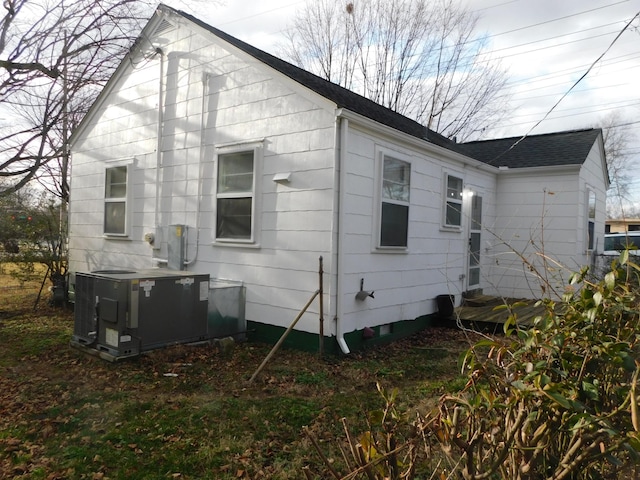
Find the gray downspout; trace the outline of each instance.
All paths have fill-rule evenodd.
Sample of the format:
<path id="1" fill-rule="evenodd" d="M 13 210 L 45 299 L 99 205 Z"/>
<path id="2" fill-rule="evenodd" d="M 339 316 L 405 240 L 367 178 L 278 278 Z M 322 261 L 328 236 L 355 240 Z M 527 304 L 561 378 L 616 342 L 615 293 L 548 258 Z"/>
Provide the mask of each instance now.
<path id="1" fill-rule="evenodd" d="M 158 104 L 157 136 L 156 155 L 156 200 L 155 225 L 156 229 L 159 228 L 160 202 L 160 194 L 159 190 L 160 186 L 160 170 L 162 167 L 162 141 L 164 117 L 164 63 L 164 52 L 159 47 L 155 51 L 160 55 L 159 66 Z"/>
<path id="2" fill-rule="evenodd" d="M 156 173 L 155 196 L 155 209 L 154 226 L 156 239 L 162 239 L 160 232 L 161 228 L 160 224 L 160 185 L 161 183 L 160 172 L 162 168 L 162 143 L 164 116 L 164 53 L 162 49 L 158 47 L 155 52 L 160 55 L 159 64 L 158 106 L 156 158 Z M 151 260 L 159 264 L 167 264 L 168 259 L 158 258 L 154 256 Z M 157 245 L 156 248 L 160 249 L 162 245 Z"/>
<path id="3" fill-rule="evenodd" d="M 344 310 L 342 288 L 344 276 L 344 255 L 343 250 L 344 238 L 344 214 L 345 194 L 346 172 L 347 144 L 349 122 L 348 119 L 340 117 L 341 111 L 338 111 L 337 117 L 340 118 L 339 151 L 338 160 L 338 205 L 337 250 L 337 267 L 336 276 L 337 280 L 336 295 L 336 336 L 339 347 L 344 354 L 349 354 L 350 350 L 344 337 L 344 326 L 342 321 Z"/>
<path id="4" fill-rule="evenodd" d="M 196 212 L 195 226 L 196 234 L 195 245 L 193 257 L 189 260 L 184 262 L 184 266 L 189 266 L 197 260 L 199 249 L 200 227 L 200 220 L 202 197 L 202 184 L 204 180 L 203 167 L 205 159 L 205 135 L 209 77 L 205 71 L 202 76 L 201 118 L 199 132 L 200 138 L 198 168 L 198 178 Z"/>

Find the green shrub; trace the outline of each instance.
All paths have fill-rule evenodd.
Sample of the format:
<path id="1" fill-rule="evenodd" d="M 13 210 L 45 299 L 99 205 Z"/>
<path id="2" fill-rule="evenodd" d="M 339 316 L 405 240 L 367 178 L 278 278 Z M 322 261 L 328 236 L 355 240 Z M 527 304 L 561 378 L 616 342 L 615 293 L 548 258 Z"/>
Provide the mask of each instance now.
<path id="1" fill-rule="evenodd" d="M 445 396 L 441 401 L 439 418 L 433 430 L 440 440 L 441 447 L 467 480 L 485 478 L 524 479 L 584 479 L 617 478 L 640 459 L 640 426 L 638 422 L 639 392 L 636 387 L 640 368 L 640 323 L 638 291 L 632 278 L 638 276 L 640 269 L 625 254 L 601 282 L 587 282 L 587 269 L 571 277 L 571 284 L 581 287 L 574 292 L 566 293 L 561 302 L 545 301 L 545 315 L 536 318 L 532 328 L 519 328 L 513 316 L 505 325 L 505 341 L 486 340 L 471 348 L 464 359 L 469 376 L 468 388 L 460 395 Z"/>
<path id="2" fill-rule="evenodd" d="M 308 434 L 333 478 L 401 479 L 423 478 L 479 480 L 484 479 L 522 480 L 526 479 L 571 480 L 631 478 L 640 461 L 640 390 L 637 385 L 640 371 L 640 305 L 638 283 L 640 268 L 624 252 L 601 281 L 590 281 L 588 268 L 571 277 L 572 289 L 560 301 L 544 300 L 545 313 L 535 319 L 532 328 L 520 327 L 514 313 L 504 325 L 505 337 L 483 339 L 463 355 L 462 366 L 468 380 L 462 392 L 443 395 L 436 411 L 410 419 L 396 409 L 396 391 L 390 394 L 378 387 L 386 407 L 369 415 L 369 430 L 354 435 L 344 423 L 345 439 L 337 444 L 349 474 L 343 478 L 308 430 Z"/>

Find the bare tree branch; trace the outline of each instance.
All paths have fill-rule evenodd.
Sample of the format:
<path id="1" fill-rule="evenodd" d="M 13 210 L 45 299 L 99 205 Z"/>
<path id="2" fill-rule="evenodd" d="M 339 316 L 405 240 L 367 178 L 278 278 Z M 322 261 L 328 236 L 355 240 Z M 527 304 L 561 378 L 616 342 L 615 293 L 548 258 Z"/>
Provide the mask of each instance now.
<path id="1" fill-rule="evenodd" d="M 14 62 L 0 59 L 0 67 L 7 70 L 38 71 L 42 73 L 51 78 L 57 78 L 60 76 L 60 72 L 56 69 L 52 69 L 48 68 L 41 63 L 33 62 Z"/>
<path id="2" fill-rule="evenodd" d="M 480 58 L 484 45 L 482 39 L 473 36 L 478 18 L 452 0 L 433 2 L 425 0 L 372 0 L 344 3 L 339 0 L 316 0 L 308 2 L 296 15 L 286 35 L 286 42 L 281 46 L 282 54 L 296 64 L 328 80 L 341 85 L 391 109 L 415 119 L 444 135 L 464 140 L 479 135 L 502 119 L 508 112 L 507 106 L 508 96 L 503 95 L 507 73 L 497 64 Z"/>
<path id="3" fill-rule="evenodd" d="M 68 180 L 59 174 L 66 170 L 66 143 L 69 133 L 80 120 L 138 34 L 142 23 L 152 12 L 151 5 L 134 0 L 78 0 L 71 2 L 60 0 L 3 0 L 4 17 L 0 21 L 0 177 L 4 179 L 0 191 L 0 195 L 11 194 L 35 179 L 65 201 L 68 197 Z"/>
<path id="4" fill-rule="evenodd" d="M 614 112 L 605 117 L 601 123 L 603 130 L 603 138 L 610 184 L 607 194 L 607 216 L 611 218 L 621 218 L 634 216 L 640 213 L 633 203 L 630 193 L 631 176 L 633 157 L 627 153 L 636 136 L 635 132 L 626 123 L 619 113 Z"/>

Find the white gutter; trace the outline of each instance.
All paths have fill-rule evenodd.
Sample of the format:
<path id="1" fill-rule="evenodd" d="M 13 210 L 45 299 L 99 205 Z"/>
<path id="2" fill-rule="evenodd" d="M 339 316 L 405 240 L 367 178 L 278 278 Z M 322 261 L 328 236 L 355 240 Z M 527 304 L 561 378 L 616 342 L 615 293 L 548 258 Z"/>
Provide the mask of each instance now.
<path id="1" fill-rule="evenodd" d="M 342 110 L 339 110 L 336 117 L 340 119 L 339 134 L 339 154 L 337 158 L 338 178 L 338 216 L 337 239 L 337 260 L 336 277 L 337 281 L 336 292 L 336 338 L 341 350 L 344 354 L 349 354 L 350 350 L 344 337 L 342 318 L 344 310 L 342 288 L 344 276 L 344 255 L 343 251 L 344 237 L 344 207 L 345 203 L 346 163 L 347 154 L 349 119 L 342 117 Z"/>
<path id="2" fill-rule="evenodd" d="M 498 175 L 505 176 L 512 175 L 516 175 L 520 176 L 525 175 L 538 175 L 541 173 L 572 173 L 579 172 L 582 166 L 581 164 L 576 164 L 574 165 L 558 165 L 530 167 L 525 167 L 511 168 L 502 166 L 498 167 Z"/>

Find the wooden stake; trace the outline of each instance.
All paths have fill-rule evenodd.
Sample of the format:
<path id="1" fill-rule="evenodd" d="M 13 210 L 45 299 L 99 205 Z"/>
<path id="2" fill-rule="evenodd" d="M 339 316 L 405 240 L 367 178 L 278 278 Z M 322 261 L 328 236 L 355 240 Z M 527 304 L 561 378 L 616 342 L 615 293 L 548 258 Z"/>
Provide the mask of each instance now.
<path id="1" fill-rule="evenodd" d="M 320 356 L 324 356 L 324 330 L 323 307 L 323 258 L 321 255 L 319 258 L 319 290 L 318 288 L 319 296 L 319 352 Z"/>
<path id="2" fill-rule="evenodd" d="M 313 295 L 288 328 L 283 334 L 264 360 L 252 376 L 249 381 L 249 383 L 252 383 L 256 376 L 259 374 L 266 364 L 279 348 L 298 321 L 306 311 L 311 304 L 315 299 L 319 292 L 317 289 Z"/>

